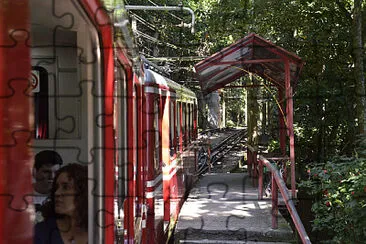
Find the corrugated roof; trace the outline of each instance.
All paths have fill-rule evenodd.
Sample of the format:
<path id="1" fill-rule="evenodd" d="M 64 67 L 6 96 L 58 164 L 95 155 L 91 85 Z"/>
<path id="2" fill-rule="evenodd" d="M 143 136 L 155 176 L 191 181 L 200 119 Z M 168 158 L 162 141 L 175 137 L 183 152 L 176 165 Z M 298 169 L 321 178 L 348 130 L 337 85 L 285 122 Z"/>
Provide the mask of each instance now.
<path id="1" fill-rule="evenodd" d="M 205 59 L 195 65 L 195 71 L 201 87 L 202 92 L 206 94 L 218 89 L 222 88 L 227 84 L 251 72 L 256 74 L 272 83 L 280 88 L 285 88 L 285 63 L 289 62 L 291 86 L 295 86 L 304 63 L 300 57 L 277 46 L 254 33 L 252 33 L 242 39 Z"/>

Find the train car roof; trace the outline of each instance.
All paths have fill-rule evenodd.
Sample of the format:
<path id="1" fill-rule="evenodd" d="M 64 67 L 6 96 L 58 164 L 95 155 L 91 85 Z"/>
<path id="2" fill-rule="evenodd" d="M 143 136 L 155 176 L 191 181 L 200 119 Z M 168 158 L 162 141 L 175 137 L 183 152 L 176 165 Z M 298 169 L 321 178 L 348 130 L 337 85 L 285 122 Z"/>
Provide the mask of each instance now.
<path id="1" fill-rule="evenodd" d="M 161 87 L 166 87 L 173 91 L 177 94 L 177 97 L 185 97 L 196 98 L 196 94 L 194 92 L 187 88 L 175 82 L 170 79 L 159 74 L 145 67 L 144 72 L 144 81 L 147 86 L 156 84 L 160 86 Z"/>

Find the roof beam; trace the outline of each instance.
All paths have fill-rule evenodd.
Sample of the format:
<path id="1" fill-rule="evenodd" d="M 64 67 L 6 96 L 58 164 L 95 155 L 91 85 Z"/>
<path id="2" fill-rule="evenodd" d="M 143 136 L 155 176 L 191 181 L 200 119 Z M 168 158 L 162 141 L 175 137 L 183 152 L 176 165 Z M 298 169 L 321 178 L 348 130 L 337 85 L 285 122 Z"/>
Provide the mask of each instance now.
<path id="1" fill-rule="evenodd" d="M 254 84 L 250 85 L 234 85 L 224 86 L 223 89 L 230 88 L 246 88 L 259 87 L 263 87 L 276 86 L 273 84 L 264 85 L 258 84 Z"/>
<path id="2" fill-rule="evenodd" d="M 204 56 L 204 57 L 201 56 L 184 56 L 180 57 L 149 57 L 148 60 L 153 61 L 199 61 L 204 59 L 208 57 Z"/>
<path id="3" fill-rule="evenodd" d="M 220 62 L 210 63 L 210 66 L 221 65 L 227 65 L 244 64 L 252 64 L 261 63 L 278 62 L 283 62 L 283 59 L 256 59 L 254 60 L 250 60 L 232 61 L 226 61 Z"/>

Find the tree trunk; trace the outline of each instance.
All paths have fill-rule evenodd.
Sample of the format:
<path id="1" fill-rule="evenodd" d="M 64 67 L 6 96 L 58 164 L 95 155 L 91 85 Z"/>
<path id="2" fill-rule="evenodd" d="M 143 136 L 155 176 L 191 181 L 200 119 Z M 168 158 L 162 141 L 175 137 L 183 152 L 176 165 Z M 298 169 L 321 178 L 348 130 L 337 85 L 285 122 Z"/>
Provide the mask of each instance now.
<path id="1" fill-rule="evenodd" d="M 215 91 L 205 96 L 205 99 L 208 106 L 208 125 L 210 129 L 215 129 L 219 128 L 220 112 L 220 97 L 217 91 Z"/>
<path id="2" fill-rule="evenodd" d="M 362 0 L 354 0 L 353 19 L 353 50 L 354 68 L 354 72 L 356 84 L 357 97 L 358 105 L 357 103 L 358 120 L 359 118 L 358 125 L 360 135 L 366 131 L 365 107 L 366 103 L 365 96 L 365 82 L 363 60 L 363 50 L 362 27 Z"/>
<path id="3" fill-rule="evenodd" d="M 258 98 L 258 88 L 249 88 L 247 94 L 248 94 L 247 105 L 247 113 L 248 119 L 247 117 L 248 125 L 247 123 L 248 129 L 247 127 L 248 133 L 248 144 L 255 148 L 257 148 L 258 144 L 258 137 L 259 131 L 258 127 L 259 111 L 259 105 L 257 100 Z M 252 81 L 254 80 L 253 78 Z"/>
<path id="4" fill-rule="evenodd" d="M 202 130 L 206 130 L 207 128 L 207 115 L 206 102 L 204 97 L 200 91 L 198 94 L 198 127 L 202 129 Z"/>
<path id="5" fill-rule="evenodd" d="M 222 119 L 220 128 L 225 128 L 226 126 L 226 106 L 224 94 L 226 93 L 222 92 Z"/>

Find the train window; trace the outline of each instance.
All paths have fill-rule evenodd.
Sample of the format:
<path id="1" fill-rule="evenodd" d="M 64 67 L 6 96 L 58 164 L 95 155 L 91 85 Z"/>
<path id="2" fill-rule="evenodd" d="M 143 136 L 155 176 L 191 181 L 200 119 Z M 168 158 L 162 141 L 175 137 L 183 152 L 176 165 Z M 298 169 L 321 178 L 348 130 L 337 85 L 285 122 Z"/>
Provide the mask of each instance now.
<path id="1" fill-rule="evenodd" d="M 190 111 L 191 117 L 191 125 L 190 123 L 191 131 L 191 135 L 190 133 L 191 140 L 194 140 L 194 129 L 193 122 L 194 118 L 193 120 L 194 116 L 194 110 L 193 103 L 189 105 L 191 105 L 191 113 Z"/>
<path id="2" fill-rule="evenodd" d="M 180 142 L 181 130 L 181 102 L 177 102 L 176 117 L 177 121 L 176 126 L 177 136 L 176 134 L 177 144 L 177 151 L 180 150 L 181 147 L 180 143 L 182 142 Z"/>
<path id="3" fill-rule="evenodd" d="M 159 110 L 160 104 L 160 98 L 157 96 L 154 101 L 154 121 L 155 139 L 155 148 L 154 152 L 155 156 L 155 171 L 158 172 L 160 171 L 160 108 Z"/>
<path id="4" fill-rule="evenodd" d="M 184 145 L 187 145 L 189 141 L 189 105 L 190 104 L 186 103 L 186 126 L 185 125 L 186 129 L 186 144 Z"/>
<path id="5" fill-rule="evenodd" d="M 193 102 L 192 107 L 193 110 L 192 111 L 192 135 L 193 139 L 196 139 L 196 106 Z"/>
<path id="6" fill-rule="evenodd" d="M 193 105 L 193 133 L 194 139 L 197 139 L 197 122 L 198 124 L 197 117 L 197 105 L 195 102 Z"/>
<path id="7" fill-rule="evenodd" d="M 32 62 L 33 70 L 32 75 L 33 85 L 39 83 L 40 93 L 34 92 L 35 96 L 35 118 L 40 120 L 36 121 L 35 127 L 36 131 L 35 136 L 36 139 L 76 139 L 81 137 L 80 125 L 81 121 L 81 112 L 82 100 L 80 86 L 80 68 L 78 60 L 77 48 L 78 42 L 77 31 L 55 30 L 39 25 L 32 25 Z M 54 45 L 54 49 L 42 47 L 47 44 Z"/>
<path id="8" fill-rule="evenodd" d="M 186 107 L 186 103 L 182 103 L 182 133 L 183 141 L 183 145 L 186 146 L 187 140 L 186 134 L 187 130 L 186 132 L 187 127 L 186 126 L 187 120 Z"/>
<path id="9" fill-rule="evenodd" d="M 190 109 L 190 104 L 188 103 L 186 104 L 187 114 L 187 119 L 186 117 L 187 123 L 186 125 L 187 129 L 187 142 L 191 141 L 190 140 L 190 116 L 191 118 Z"/>
<path id="10" fill-rule="evenodd" d="M 193 104 L 189 104 L 189 109 L 190 107 L 189 114 L 189 126 L 190 130 L 188 131 L 190 131 L 189 136 L 190 141 L 192 140 L 193 134 Z"/>
<path id="11" fill-rule="evenodd" d="M 172 100 L 170 100 L 169 112 L 169 124 L 170 122 L 169 129 L 169 137 L 170 151 L 170 155 L 173 156 L 175 152 L 175 146 L 174 142 L 175 134 L 175 130 L 174 109 L 174 101 Z"/>
<path id="12" fill-rule="evenodd" d="M 187 123 L 187 134 L 186 132 L 187 136 L 187 140 L 186 140 L 188 144 L 190 141 L 190 105 L 188 102 L 186 106 L 187 112 L 187 119 L 186 117 Z"/>

